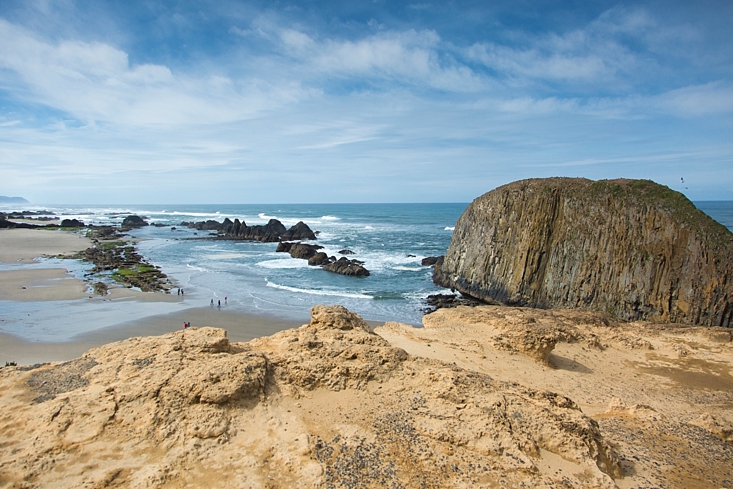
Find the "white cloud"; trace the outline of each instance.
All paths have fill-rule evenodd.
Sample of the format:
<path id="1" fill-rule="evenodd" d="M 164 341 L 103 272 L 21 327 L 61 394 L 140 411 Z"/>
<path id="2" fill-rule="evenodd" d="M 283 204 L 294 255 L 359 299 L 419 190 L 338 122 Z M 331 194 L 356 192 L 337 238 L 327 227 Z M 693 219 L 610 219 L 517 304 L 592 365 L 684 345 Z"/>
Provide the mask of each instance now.
<path id="1" fill-rule="evenodd" d="M 655 98 L 655 105 L 662 110 L 683 116 L 700 116 L 718 114 L 733 113 L 733 86 L 719 81 L 700 85 L 695 85 L 669 91 Z"/>
<path id="2" fill-rule="evenodd" d="M 16 75 L 15 91 L 18 96 L 59 109 L 87 122 L 104 121 L 128 124 L 172 124 L 217 123 L 248 118 L 265 109 L 278 106 L 283 101 L 289 101 L 310 95 L 294 84 L 272 85 L 256 81 L 243 81 L 235 83 L 223 76 L 175 75 L 167 66 L 152 64 L 130 65 L 127 53 L 107 44 L 75 41 L 47 42 L 22 28 L 0 19 L 0 66 Z"/>
<path id="3" fill-rule="evenodd" d="M 280 27 L 268 21 L 258 21 L 255 29 L 262 34 L 262 38 L 272 39 L 275 31 L 285 53 L 299 62 L 301 68 L 314 83 L 321 83 L 324 77 L 353 78 L 362 81 L 385 81 L 409 86 L 461 92 L 485 89 L 485 81 L 468 67 L 445 55 L 445 47 L 440 37 L 433 31 L 420 31 L 410 30 L 402 32 L 383 31 L 354 40 L 330 38 L 317 39 L 301 31 Z"/>

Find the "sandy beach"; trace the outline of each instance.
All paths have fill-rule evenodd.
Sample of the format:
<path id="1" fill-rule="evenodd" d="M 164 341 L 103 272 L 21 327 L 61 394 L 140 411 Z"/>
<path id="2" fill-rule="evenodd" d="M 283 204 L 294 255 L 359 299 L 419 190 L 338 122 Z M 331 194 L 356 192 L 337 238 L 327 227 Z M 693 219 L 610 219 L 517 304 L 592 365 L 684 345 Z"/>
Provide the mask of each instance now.
<path id="1" fill-rule="evenodd" d="M 61 254 L 72 254 L 92 246 L 92 241 L 72 232 L 29 229 L 1 229 L 0 234 L 0 262 L 6 269 L 0 269 L 0 304 L 5 304 L 0 315 L 0 362 L 16 362 L 20 365 L 70 360 L 78 357 L 91 348 L 132 337 L 164 334 L 182 328 L 184 321 L 194 326 L 211 326 L 226 329 L 232 341 L 246 341 L 300 325 L 308 321 L 290 321 L 262 315 L 252 315 L 228 311 L 225 304 L 222 308 L 198 307 L 194 302 L 176 294 L 146 293 L 123 287 L 110 288 L 109 293 L 103 297 L 90 293 L 85 282 L 67 271 L 65 263 L 55 264 L 38 263 L 35 259 L 54 257 Z M 58 335 L 48 329 L 58 329 Z"/>

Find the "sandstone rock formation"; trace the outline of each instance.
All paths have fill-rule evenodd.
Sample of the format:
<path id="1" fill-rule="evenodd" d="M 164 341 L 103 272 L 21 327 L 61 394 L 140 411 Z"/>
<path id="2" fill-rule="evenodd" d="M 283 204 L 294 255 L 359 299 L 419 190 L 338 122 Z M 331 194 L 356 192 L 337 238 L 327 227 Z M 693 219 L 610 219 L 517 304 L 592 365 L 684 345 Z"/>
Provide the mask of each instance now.
<path id="1" fill-rule="evenodd" d="M 33 367 L 7 367 L 0 369 L 0 484 L 6 487 L 272 487 L 380 487 L 429 488 L 460 487 L 615 487 L 613 479 L 622 476 L 618 453 L 603 439 L 597 422 L 585 415 L 571 399 L 551 392 L 531 389 L 441 361 L 411 356 L 371 331 L 359 316 L 339 306 L 315 306 L 308 325 L 244 343 L 230 343 L 222 329 L 192 328 L 158 337 L 134 338 L 98 348 L 71 362 Z"/>
<path id="2" fill-rule="evenodd" d="M 553 392 L 571 399 L 588 415 L 597 421 L 604 440 L 617 450 L 625 476 L 615 481 L 620 488 L 665 488 L 676 489 L 733 487 L 733 356 L 733 329 L 658 323 L 620 321 L 605 313 L 579 310 L 489 306 L 442 309 L 423 317 L 423 328 L 389 322 L 375 329 L 377 334 L 414 356 L 453 361 L 460 368 L 490 375 L 494 380 L 513 382 L 535 389 Z M 558 480 L 552 487 L 587 487 Z M 569 472 L 567 467 L 561 467 L 558 479 Z"/>
<path id="3" fill-rule="evenodd" d="M 457 222 L 451 244 L 442 264 L 436 264 L 434 278 L 436 283 L 482 300 L 495 300 L 506 304 L 539 307 L 567 307 L 603 311 L 627 320 L 644 319 L 702 325 L 733 326 L 733 234 L 699 210 L 681 194 L 647 180 L 610 180 L 596 181 L 568 178 L 525 180 L 502 186 L 474 200 Z"/>

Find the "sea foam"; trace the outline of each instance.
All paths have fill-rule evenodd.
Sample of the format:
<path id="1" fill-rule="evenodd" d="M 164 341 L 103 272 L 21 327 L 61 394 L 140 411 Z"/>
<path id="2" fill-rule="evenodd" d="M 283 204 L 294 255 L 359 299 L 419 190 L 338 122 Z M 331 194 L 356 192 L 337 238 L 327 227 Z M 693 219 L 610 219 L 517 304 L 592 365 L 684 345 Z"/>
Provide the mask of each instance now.
<path id="1" fill-rule="evenodd" d="M 349 293 L 341 291 L 331 290 L 304 289 L 277 284 L 266 280 L 267 287 L 279 289 L 297 293 L 301 293 L 310 295 L 329 296 L 362 299 L 373 299 L 373 297 L 369 295 L 357 293 Z"/>

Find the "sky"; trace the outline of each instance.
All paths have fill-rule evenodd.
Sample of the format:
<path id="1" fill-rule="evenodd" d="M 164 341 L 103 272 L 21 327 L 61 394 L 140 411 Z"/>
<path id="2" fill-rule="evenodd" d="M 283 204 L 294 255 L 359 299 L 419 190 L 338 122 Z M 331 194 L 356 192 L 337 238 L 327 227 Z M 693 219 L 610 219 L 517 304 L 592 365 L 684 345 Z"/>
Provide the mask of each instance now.
<path id="1" fill-rule="evenodd" d="M 519 179 L 562 176 L 596 179 L 641 178 L 654 180 L 697 200 L 733 200 L 733 1 L 652 0 L 635 2 L 523 0 L 413 2 L 385 1 L 271 1 L 1 0 L 0 5 L 0 195 L 21 196 L 37 204 L 468 202 L 496 187 Z"/>

